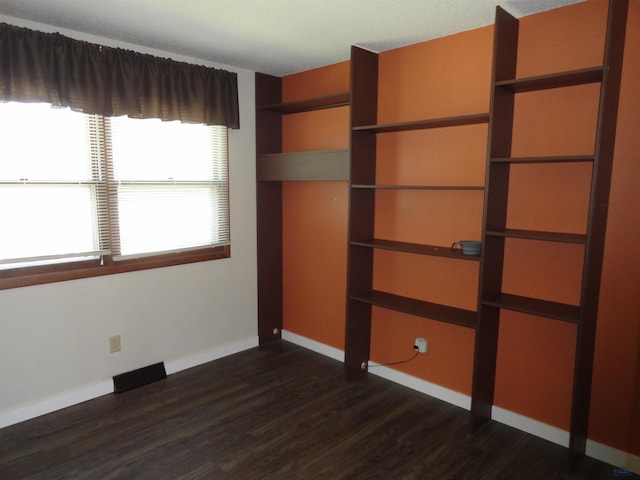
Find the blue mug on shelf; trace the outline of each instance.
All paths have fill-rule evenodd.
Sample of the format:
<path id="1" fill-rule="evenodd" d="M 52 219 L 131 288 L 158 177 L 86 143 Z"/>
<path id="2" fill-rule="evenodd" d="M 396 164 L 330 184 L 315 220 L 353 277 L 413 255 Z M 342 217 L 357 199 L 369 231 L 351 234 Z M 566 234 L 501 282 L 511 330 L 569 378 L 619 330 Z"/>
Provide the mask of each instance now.
<path id="1" fill-rule="evenodd" d="M 481 241 L 471 240 L 463 240 L 452 243 L 452 249 L 455 249 L 458 245 L 462 249 L 462 253 L 466 255 L 480 255 L 481 249 Z"/>

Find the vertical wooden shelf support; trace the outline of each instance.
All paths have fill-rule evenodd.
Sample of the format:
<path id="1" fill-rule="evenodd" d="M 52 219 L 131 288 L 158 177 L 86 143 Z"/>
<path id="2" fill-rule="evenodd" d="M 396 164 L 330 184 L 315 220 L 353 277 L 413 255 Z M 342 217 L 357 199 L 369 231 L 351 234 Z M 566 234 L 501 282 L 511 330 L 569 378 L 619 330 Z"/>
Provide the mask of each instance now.
<path id="1" fill-rule="evenodd" d="M 272 182 L 256 181 L 257 211 L 257 255 L 258 295 L 258 324 L 259 344 L 264 344 L 281 338 L 283 306 L 282 301 L 282 282 L 283 278 L 282 259 L 282 187 L 280 182 Z M 256 108 L 256 155 L 275 153 L 282 151 L 282 118 L 279 112 L 266 109 Z M 255 74 L 256 106 L 281 103 L 282 82 L 281 78 L 259 73 Z"/>
<path id="2" fill-rule="evenodd" d="M 514 92 L 508 89 L 491 88 L 490 114 L 485 197 L 484 202 L 483 237 L 483 251 L 480 268 L 479 298 L 498 295 L 501 291 L 505 237 L 490 237 L 485 234 L 489 230 L 504 230 L 506 226 L 507 200 L 509 185 L 510 163 L 492 164 L 489 159 L 499 157 L 511 157 L 512 131 L 515 97 Z M 478 309 L 479 315 L 475 343 L 475 357 L 472 390 L 472 425 L 475 430 L 479 429 L 491 419 L 491 408 L 493 404 L 496 366 L 500 308 L 484 305 L 479 301 Z M 493 52 L 492 85 L 504 80 L 515 78 L 517 58 L 518 32 L 519 22 L 499 6 L 496 12 Z"/>
<path id="3" fill-rule="evenodd" d="M 347 316 L 345 339 L 345 374 L 348 379 L 354 379 L 366 373 L 366 365 L 369 359 L 371 326 L 371 306 L 351 299 L 351 295 L 372 290 L 373 249 L 351 245 L 351 241 L 367 238 L 373 238 L 374 225 L 375 191 L 371 189 L 358 189 L 350 188 L 349 225 L 348 283 Z M 377 54 L 352 46 L 351 53 L 351 127 L 376 124 L 377 120 L 378 60 Z M 375 132 L 357 131 L 352 128 L 351 135 L 351 184 L 375 184 L 376 138 Z"/>

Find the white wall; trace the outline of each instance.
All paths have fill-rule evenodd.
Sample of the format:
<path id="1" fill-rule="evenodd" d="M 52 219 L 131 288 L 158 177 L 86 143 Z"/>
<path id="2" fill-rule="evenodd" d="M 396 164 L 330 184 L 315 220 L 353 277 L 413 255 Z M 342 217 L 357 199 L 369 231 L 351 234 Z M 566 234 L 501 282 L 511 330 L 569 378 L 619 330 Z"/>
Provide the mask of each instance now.
<path id="1" fill-rule="evenodd" d="M 161 361 L 166 363 L 168 374 L 257 344 L 257 316 L 254 73 L 184 57 L 1 16 L 0 21 L 43 31 L 56 31 L 75 38 L 238 72 L 241 129 L 229 131 L 230 154 L 231 258 L 185 265 L 0 291 L 0 427 L 111 391 L 113 375 Z M 121 334 L 122 351 L 110 355 L 108 337 Z"/>

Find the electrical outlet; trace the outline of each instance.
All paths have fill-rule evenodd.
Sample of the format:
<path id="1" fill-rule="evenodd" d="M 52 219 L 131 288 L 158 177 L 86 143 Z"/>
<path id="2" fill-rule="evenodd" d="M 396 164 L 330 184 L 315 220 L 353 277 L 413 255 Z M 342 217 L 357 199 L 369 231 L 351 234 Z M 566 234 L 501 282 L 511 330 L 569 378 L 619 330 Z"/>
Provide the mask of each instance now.
<path id="1" fill-rule="evenodd" d="M 427 351 L 427 341 L 425 338 L 421 337 L 416 337 L 415 341 L 414 342 L 414 349 L 419 353 L 426 353 Z"/>
<path id="2" fill-rule="evenodd" d="M 121 339 L 120 335 L 117 335 L 109 337 L 109 341 L 110 353 L 113 353 L 121 351 Z"/>

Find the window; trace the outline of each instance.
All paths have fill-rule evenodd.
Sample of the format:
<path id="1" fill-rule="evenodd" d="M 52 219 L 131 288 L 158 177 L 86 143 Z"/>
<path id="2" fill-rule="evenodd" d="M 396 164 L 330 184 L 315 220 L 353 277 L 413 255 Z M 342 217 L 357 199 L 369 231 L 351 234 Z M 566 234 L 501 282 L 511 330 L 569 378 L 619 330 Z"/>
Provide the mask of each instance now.
<path id="1" fill-rule="evenodd" d="M 80 277 L 228 256 L 229 237 L 227 128 L 156 120 L 88 115 L 43 104 L 0 103 L 0 131 L 4 140 L 0 143 L 0 221 L 4 227 L 0 239 L 0 278 L 91 268 L 94 272 L 83 272 Z"/>

